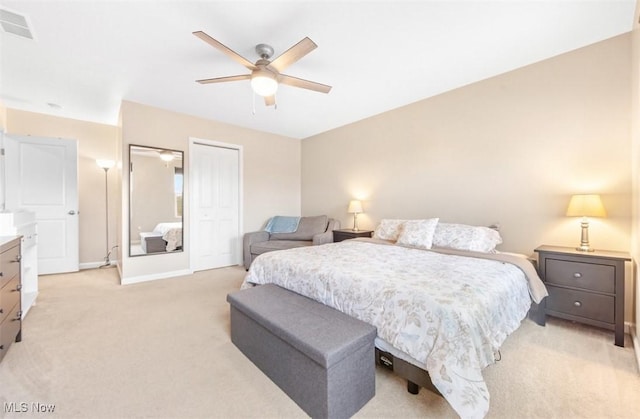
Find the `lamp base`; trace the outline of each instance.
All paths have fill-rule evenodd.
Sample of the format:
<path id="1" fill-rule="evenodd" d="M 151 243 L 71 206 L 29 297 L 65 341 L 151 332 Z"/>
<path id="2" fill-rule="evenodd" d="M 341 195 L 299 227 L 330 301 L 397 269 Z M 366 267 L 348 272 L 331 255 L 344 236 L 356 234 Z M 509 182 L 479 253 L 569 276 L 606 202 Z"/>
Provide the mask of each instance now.
<path id="1" fill-rule="evenodd" d="M 596 250 L 590 247 L 586 247 L 580 246 L 581 247 L 576 247 L 575 250 L 586 252 L 593 252 Z"/>
<path id="2" fill-rule="evenodd" d="M 595 250 L 589 246 L 589 238 L 588 229 L 589 225 L 587 217 L 583 217 L 581 224 L 581 243 L 579 247 L 576 247 L 576 250 L 586 252 L 592 252 Z"/>

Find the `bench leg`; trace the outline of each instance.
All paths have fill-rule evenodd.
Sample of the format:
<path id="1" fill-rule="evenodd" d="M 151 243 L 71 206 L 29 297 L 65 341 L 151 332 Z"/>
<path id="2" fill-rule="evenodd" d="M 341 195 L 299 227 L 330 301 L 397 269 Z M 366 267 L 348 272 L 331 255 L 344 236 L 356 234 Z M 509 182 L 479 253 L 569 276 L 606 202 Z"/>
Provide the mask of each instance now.
<path id="1" fill-rule="evenodd" d="M 418 384 L 413 383 L 413 382 L 408 380 L 407 383 L 407 391 L 412 394 L 417 395 L 419 392 L 420 388 Z"/>

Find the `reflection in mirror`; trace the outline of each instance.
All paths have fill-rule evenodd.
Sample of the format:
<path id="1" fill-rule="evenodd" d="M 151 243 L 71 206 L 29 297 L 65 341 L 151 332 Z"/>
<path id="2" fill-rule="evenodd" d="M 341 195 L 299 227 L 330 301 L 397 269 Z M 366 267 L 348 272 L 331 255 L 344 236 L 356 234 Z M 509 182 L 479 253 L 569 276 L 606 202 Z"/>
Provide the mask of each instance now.
<path id="1" fill-rule="evenodd" d="M 151 255 L 161 253 L 182 251 L 183 241 L 183 152 L 130 144 L 130 217 L 129 221 L 130 241 L 129 256 Z"/>

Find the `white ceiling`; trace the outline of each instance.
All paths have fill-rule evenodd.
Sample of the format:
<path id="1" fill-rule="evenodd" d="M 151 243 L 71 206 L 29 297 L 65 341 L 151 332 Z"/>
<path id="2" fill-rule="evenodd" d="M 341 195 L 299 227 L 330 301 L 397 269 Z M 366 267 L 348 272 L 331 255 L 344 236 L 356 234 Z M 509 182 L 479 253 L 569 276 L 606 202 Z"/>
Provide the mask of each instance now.
<path id="1" fill-rule="evenodd" d="M 0 0 L 0 7 L 26 16 L 36 39 L 32 41 L 2 32 L 0 36 L 0 101 L 12 108 L 115 125 L 121 100 L 127 100 L 290 137 L 304 138 L 526 65 L 630 31 L 632 26 L 636 0 L 577 0 L 355 1 L 194 1 Z M 334 86 L 329 95 L 281 85 L 277 94 L 277 110 L 265 107 L 261 97 L 254 98 L 248 81 L 201 85 L 194 80 L 246 73 L 247 69 L 191 34 L 200 29 L 253 62 L 257 60 L 253 47 L 260 42 L 274 46 L 275 57 L 308 35 L 319 47 L 283 72 L 287 74 Z"/>

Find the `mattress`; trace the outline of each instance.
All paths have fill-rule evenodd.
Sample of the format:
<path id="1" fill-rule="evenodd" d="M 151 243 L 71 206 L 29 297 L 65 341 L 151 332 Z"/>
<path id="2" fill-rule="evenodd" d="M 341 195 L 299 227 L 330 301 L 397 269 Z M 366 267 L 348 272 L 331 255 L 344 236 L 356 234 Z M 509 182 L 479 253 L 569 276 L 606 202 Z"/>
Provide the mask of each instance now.
<path id="1" fill-rule="evenodd" d="M 495 354 L 508 335 L 518 328 L 530 307 L 532 296 L 539 300 L 539 287 L 545 288 L 534 270 L 525 269 L 522 258 L 506 255 L 481 257 L 471 252 L 467 255 L 447 254 L 361 239 L 266 253 L 255 258 L 243 284 L 243 289 L 257 284 L 273 283 L 316 300 L 377 327 L 379 347 L 428 371 L 435 386 L 461 417 L 483 417 L 489 410 L 489 394 L 481 370 L 495 361 Z"/>

